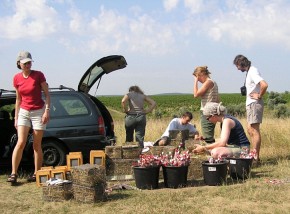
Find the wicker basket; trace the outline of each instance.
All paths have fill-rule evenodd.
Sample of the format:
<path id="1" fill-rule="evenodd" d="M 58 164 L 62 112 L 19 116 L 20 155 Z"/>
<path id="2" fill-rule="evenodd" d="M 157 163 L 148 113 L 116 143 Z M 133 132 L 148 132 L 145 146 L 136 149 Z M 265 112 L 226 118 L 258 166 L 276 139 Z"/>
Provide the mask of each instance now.
<path id="1" fill-rule="evenodd" d="M 177 147 L 183 142 L 181 140 L 173 139 L 172 139 L 169 144 L 171 146 L 175 148 L 179 148 Z"/>
<path id="2" fill-rule="evenodd" d="M 116 158 L 117 160 L 117 158 L 121 159 L 122 157 L 122 146 L 106 146 L 105 148 L 105 152 L 107 156 L 107 157 L 112 158 Z"/>
<path id="3" fill-rule="evenodd" d="M 66 174 L 66 180 L 72 181 L 72 178 L 71 171 L 66 171 L 65 176 Z"/>
<path id="4" fill-rule="evenodd" d="M 106 181 L 106 170 L 104 166 L 87 164 L 82 165 L 78 166 L 72 168 L 71 173 L 73 183 L 76 184 L 89 187 L 92 187 L 99 183 L 105 183 Z"/>
<path id="5" fill-rule="evenodd" d="M 140 154 L 141 154 L 141 148 L 137 145 L 128 145 L 126 146 L 122 146 L 122 149 L 123 159 L 138 159 Z"/>
<path id="6" fill-rule="evenodd" d="M 108 176 L 112 176 L 129 175 L 133 175 L 133 171 L 132 167 L 133 163 L 135 163 L 139 160 L 137 159 L 107 159 L 106 162 L 106 175 Z"/>
<path id="7" fill-rule="evenodd" d="M 169 137 L 172 141 L 174 139 L 178 141 L 187 140 L 189 137 L 189 130 L 169 130 Z"/>
<path id="8" fill-rule="evenodd" d="M 188 179 L 192 180 L 193 179 L 199 179 L 203 178 L 203 175 L 202 162 L 208 160 L 208 157 L 205 155 L 197 155 L 190 158 L 190 160 L 191 162 L 188 169 Z"/>
<path id="9" fill-rule="evenodd" d="M 200 140 L 196 140 L 189 138 L 189 139 L 185 141 L 185 149 L 189 151 L 190 152 L 191 152 L 196 148 L 195 144 L 201 144 L 201 141 Z"/>
<path id="10" fill-rule="evenodd" d="M 74 184 L 73 185 L 74 199 L 77 201 L 85 203 L 93 203 L 97 202 L 106 201 L 107 199 L 107 193 L 105 192 L 106 188 L 106 183 L 99 183 L 93 187 L 90 187 Z"/>
<path id="11" fill-rule="evenodd" d="M 165 154 L 170 154 L 168 153 L 174 154 L 176 147 L 172 146 L 154 146 L 149 148 L 151 149 L 146 153 L 150 153 L 154 155 L 158 155 L 158 156 L 162 154 L 162 153 Z"/>
<path id="12" fill-rule="evenodd" d="M 72 182 L 69 183 L 64 183 L 57 185 L 44 186 L 42 187 L 43 191 L 43 200 L 48 201 L 60 201 L 69 200 L 73 198 Z"/>

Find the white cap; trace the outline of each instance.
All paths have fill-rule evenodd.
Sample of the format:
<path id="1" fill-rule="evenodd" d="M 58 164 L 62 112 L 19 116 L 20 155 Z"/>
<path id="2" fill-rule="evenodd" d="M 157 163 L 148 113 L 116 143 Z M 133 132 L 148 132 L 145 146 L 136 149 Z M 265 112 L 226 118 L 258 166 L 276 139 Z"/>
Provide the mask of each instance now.
<path id="1" fill-rule="evenodd" d="M 33 61 L 32 58 L 31 54 L 29 52 L 25 51 L 21 51 L 21 53 L 20 51 L 17 57 L 17 62 L 20 61 L 20 63 L 24 64 L 25 63 L 30 62 L 28 61 Z"/>

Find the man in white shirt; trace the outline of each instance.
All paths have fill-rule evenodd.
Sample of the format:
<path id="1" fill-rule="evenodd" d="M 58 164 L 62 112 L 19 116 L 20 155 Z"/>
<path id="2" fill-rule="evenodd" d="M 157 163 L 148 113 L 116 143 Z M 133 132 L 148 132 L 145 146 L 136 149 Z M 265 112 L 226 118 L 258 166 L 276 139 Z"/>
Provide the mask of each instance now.
<path id="1" fill-rule="evenodd" d="M 162 136 L 155 144 L 155 145 L 164 146 L 169 144 L 171 140 L 169 136 L 170 136 L 170 133 L 168 133 L 172 130 L 177 130 L 181 131 L 184 130 L 188 130 L 190 136 L 194 136 L 194 139 L 199 139 L 199 133 L 196 129 L 195 126 L 190 123 L 193 117 L 191 112 L 185 112 L 182 116 L 181 118 L 176 118 L 172 119 Z"/>
<path id="2" fill-rule="evenodd" d="M 247 72 L 245 84 L 246 88 L 246 104 L 248 129 L 247 130 L 250 136 L 253 146 L 253 148 L 256 152 L 256 156 L 255 158 L 258 162 L 259 160 L 260 149 L 261 143 L 260 125 L 262 122 L 264 103 L 262 97 L 266 93 L 268 86 L 267 82 L 262 78 L 258 69 L 251 65 L 251 61 L 248 60 L 245 56 L 241 55 L 237 55 L 233 62 L 237 69 L 243 72 Z"/>

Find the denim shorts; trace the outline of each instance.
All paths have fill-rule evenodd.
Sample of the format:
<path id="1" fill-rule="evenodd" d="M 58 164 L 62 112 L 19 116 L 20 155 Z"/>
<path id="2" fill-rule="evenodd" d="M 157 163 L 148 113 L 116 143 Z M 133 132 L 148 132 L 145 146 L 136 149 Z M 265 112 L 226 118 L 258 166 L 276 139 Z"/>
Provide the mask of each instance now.
<path id="1" fill-rule="evenodd" d="M 30 111 L 20 108 L 18 116 L 18 121 L 17 125 L 20 126 L 24 126 L 31 127 L 31 125 L 34 130 L 45 130 L 46 128 L 46 124 L 43 124 L 42 121 L 42 117 L 44 113 L 45 109 L 45 107 L 41 108 L 43 109 L 34 110 L 30 110 Z"/>

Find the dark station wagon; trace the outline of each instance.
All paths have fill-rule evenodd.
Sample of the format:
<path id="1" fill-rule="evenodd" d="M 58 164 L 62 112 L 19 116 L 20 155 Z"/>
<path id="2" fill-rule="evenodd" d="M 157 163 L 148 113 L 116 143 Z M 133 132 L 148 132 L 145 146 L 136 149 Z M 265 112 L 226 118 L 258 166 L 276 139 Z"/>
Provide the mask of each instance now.
<path id="1" fill-rule="evenodd" d="M 114 124 L 112 117 L 107 109 L 102 102 L 95 97 L 89 94 L 91 88 L 98 80 L 100 85 L 101 78 L 104 74 L 108 74 L 113 71 L 125 68 L 127 63 L 124 57 L 119 55 L 113 55 L 102 58 L 97 61 L 86 71 L 79 84 L 77 91 L 69 87 L 61 86 L 49 89 L 51 98 L 50 115 L 50 120 L 44 133 L 42 144 L 44 164 L 46 166 L 66 165 L 66 155 L 70 152 L 82 152 L 85 162 L 88 162 L 91 149 L 94 150 L 104 149 L 106 145 L 111 145 L 115 144 Z M 5 164 L 11 164 L 11 156 L 17 140 L 16 130 L 14 126 L 14 107 L 16 96 L 15 91 L 0 89 L 0 165 Z M 26 146 L 23 153 L 22 164 L 29 164 L 33 163 L 33 152 L 32 145 L 33 139 L 32 134 L 28 137 Z"/>

